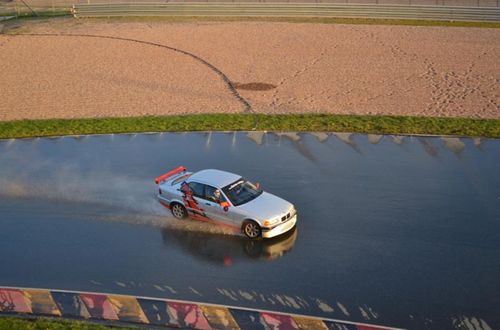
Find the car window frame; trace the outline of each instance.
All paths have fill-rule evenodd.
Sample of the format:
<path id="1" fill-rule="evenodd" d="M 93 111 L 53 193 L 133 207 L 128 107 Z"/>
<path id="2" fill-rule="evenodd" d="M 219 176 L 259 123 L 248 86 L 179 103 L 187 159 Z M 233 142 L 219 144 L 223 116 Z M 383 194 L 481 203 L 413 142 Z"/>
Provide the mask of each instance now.
<path id="1" fill-rule="evenodd" d="M 229 199 L 224 193 L 221 189 L 205 183 L 192 180 L 194 181 L 185 181 L 188 186 L 194 197 L 200 198 L 206 201 L 218 204 L 220 204 L 220 202 L 227 202 L 232 204 L 229 200 Z M 212 200 L 207 198 L 206 191 L 207 187 L 210 187 L 220 191 L 221 193 L 222 200 L 218 203 Z M 191 183 L 198 184 L 203 186 L 203 196 L 197 195 L 190 185 Z"/>
<path id="2" fill-rule="evenodd" d="M 258 194 L 257 194 L 252 198 L 241 203 L 234 203 L 226 192 L 226 188 L 228 192 L 233 189 L 228 189 L 231 187 L 241 181 L 243 181 L 243 183 L 247 182 L 255 186 L 252 182 L 248 180 L 243 177 L 240 177 L 240 178 L 220 189 L 222 193 L 226 198 L 232 205 L 237 206 L 243 205 L 259 197 L 264 192 L 262 188 L 258 188 Z"/>
<path id="3" fill-rule="evenodd" d="M 204 199 L 206 199 L 204 195 L 205 193 L 205 184 L 197 181 L 190 181 L 186 182 L 189 188 L 192 193 L 193 196 L 196 197 Z M 203 186 L 201 190 L 203 191 L 203 196 L 198 195 L 195 191 L 190 185 L 191 184 L 196 184 L 201 185 Z"/>
<path id="4" fill-rule="evenodd" d="M 222 189 L 212 186 L 213 185 L 204 184 L 205 186 L 205 191 L 204 189 L 205 197 L 204 199 L 211 202 L 221 204 L 219 203 L 225 202 L 229 201 L 228 200 L 224 193 L 223 194 Z M 218 201 L 220 202 L 216 202 L 210 199 L 208 199 L 207 193 L 207 189 L 208 187 L 212 188 L 215 190 L 213 191 L 218 190 L 221 192 L 221 200 Z"/>

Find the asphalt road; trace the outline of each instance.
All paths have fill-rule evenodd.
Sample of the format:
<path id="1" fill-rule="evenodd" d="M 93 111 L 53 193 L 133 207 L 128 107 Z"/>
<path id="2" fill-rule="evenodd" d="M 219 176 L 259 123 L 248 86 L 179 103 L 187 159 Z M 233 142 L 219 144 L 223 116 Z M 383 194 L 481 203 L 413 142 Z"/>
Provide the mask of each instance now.
<path id="1" fill-rule="evenodd" d="M 493 329 L 500 328 L 500 159 L 500 140 L 317 134 L 267 134 L 255 133 L 204 133 L 94 136 L 0 141 L 0 285 L 107 292 L 199 301 L 288 312 L 412 329 Z M 294 203 L 299 211 L 297 230 L 276 240 L 255 242 L 206 224 L 175 220 L 155 200 L 154 177 L 179 165 L 192 169 L 217 168 L 235 172 L 262 184 L 263 188 Z"/>

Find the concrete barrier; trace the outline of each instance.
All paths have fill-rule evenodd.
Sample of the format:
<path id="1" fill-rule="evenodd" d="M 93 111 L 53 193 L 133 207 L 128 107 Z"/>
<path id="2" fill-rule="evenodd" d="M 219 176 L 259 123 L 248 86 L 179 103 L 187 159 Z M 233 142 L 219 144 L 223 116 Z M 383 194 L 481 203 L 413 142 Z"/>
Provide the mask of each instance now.
<path id="1" fill-rule="evenodd" d="M 392 328 L 375 325 L 300 315 L 211 304 L 188 301 L 88 292 L 10 287 L 0 287 L 0 314 L 9 315 L 43 316 L 95 321 L 104 321 L 108 323 L 121 323 L 160 327 L 171 327 L 187 329 L 254 329 L 267 328 L 300 329 L 318 329 L 387 330 Z"/>
<path id="2" fill-rule="evenodd" d="M 422 5 L 388 5 L 366 4 L 336 4 L 314 3 L 248 3 L 244 2 L 238 3 L 210 3 L 117 3 L 95 4 L 78 4 L 73 6 L 72 12 L 75 17 L 101 17 L 124 16 L 206 16 L 261 17 L 324 17 L 357 18 L 408 19 L 428 20 L 469 21 L 500 22 L 500 7 L 470 7 Z"/>

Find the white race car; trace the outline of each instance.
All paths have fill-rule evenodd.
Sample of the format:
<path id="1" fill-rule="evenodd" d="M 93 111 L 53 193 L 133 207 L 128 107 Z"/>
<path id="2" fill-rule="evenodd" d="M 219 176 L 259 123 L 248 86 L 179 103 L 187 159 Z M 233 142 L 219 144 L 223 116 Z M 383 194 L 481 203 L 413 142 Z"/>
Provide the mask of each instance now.
<path id="1" fill-rule="evenodd" d="M 239 232 L 243 232 L 248 238 L 255 239 L 260 237 L 267 238 L 274 237 L 289 231 L 295 226 L 297 219 L 296 211 L 293 205 L 285 200 L 262 190 L 259 184 L 253 184 L 240 176 L 235 174 L 219 170 L 211 169 L 202 170 L 194 173 L 189 172 L 182 165 L 173 170 L 155 178 L 155 183 L 159 185 L 158 198 L 161 204 L 170 209 L 174 217 L 181 219 L 188 217 L 197 220 L 215 223 L 229 227 Z"/>

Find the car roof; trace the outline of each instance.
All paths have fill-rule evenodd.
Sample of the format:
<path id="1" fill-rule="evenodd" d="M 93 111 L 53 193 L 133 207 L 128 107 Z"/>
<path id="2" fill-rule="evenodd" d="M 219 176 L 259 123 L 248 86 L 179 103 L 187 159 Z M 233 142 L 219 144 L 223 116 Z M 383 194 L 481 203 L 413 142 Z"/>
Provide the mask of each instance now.
<path id="1" fill-rule="evenodd" d="M 213 169 L 206 169 L 197 172 L 191 175 L 188 181 L 197 181 L 212 185 L 218 188 L 222 188 L 232 183 L 241 178 L 241 176 L 229 172 Z"/>

